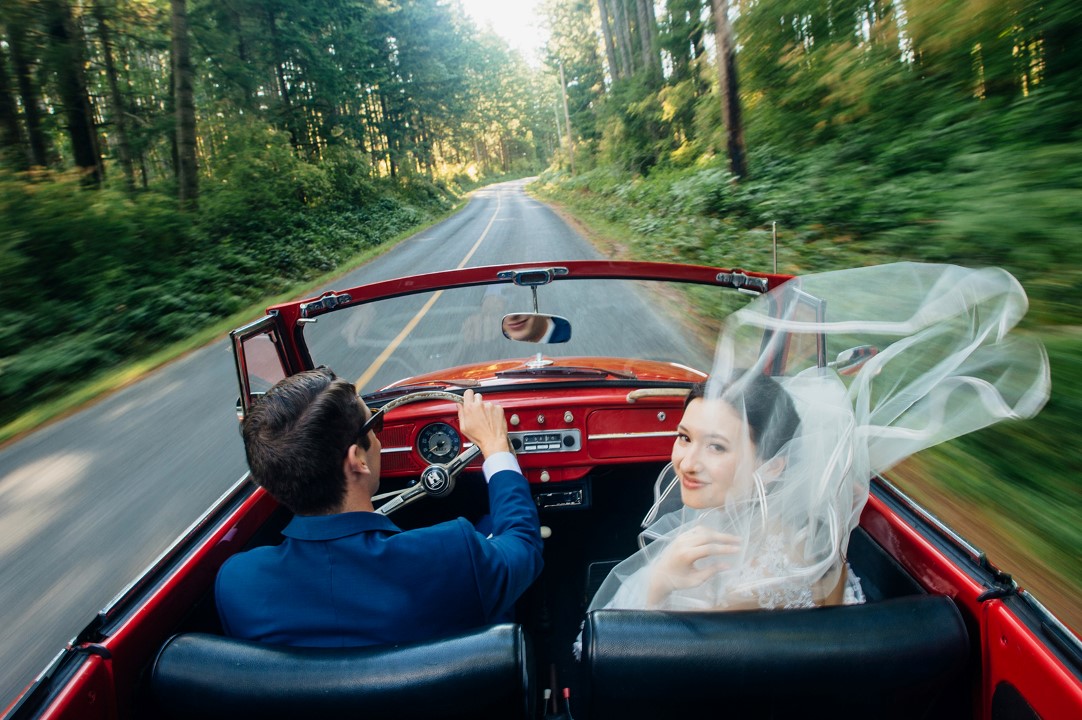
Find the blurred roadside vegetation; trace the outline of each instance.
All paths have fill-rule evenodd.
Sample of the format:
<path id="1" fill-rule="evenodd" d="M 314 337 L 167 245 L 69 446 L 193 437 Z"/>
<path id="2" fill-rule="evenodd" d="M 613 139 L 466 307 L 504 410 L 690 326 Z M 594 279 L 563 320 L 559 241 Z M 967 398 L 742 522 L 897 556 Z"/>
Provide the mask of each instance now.
<path id="1" fill-rule="evenodd" d="M 314 165 L 297 159 L 284 136 L 262 127 L 233 135 L 236 163 L 219 169 L 215 184 L 205 184 L 199 213 L 182 213 L 169 193 L 150 191 L 132 197 L 119 188 L 83 189 L 79 175 L 41 172 L 32 181 L 0 170 L 0 419 L 0 427 L 24 411 L 128 360 L 144 357 L 264 298 L 332 270 L 351 257 L 452 208 L 455 196 L 447 189 L 420 179 L 407 184 L 366 179 L 345 156 Z"/>
<path id="2" fill-rule="evenodd" d="M 522 58 L 490 30 L 479 29 L 458 4 L 280 0 L 5 0 L 0 5 L 0 442 L 146 368 L 187 347 L 230 317 L 258 312 L 253 307 L 370 255 L 404 233 L 449 212 L 464 192 L 482 183 L 534 173 L 546 163 L 556 135 L 547 101 L 552 77 L 531 72 Z"/>
<path id="3" fill-rule="evenodd" d="M 572 103 L 573 153 L 565 143 L 554 165 L 529 190 L 559 205 L 593 232 L 607 252 L 639 259 L 709 264 L 763 271 L 773 268 L 772 227 L 778 224 L 778 272 L 796 274 L 906 260 L 1004 267 L 1022 281 L 1032 304 L 1022 329 L 1043 338 L 1052 364 L 1052 397 L 1033 421 L 1002 424 L 921 453 L 909 470 L 890 477 L 989 553 L 1076 631 L 1082 630 L 1082 436 L 1077 421 L 1082 408 L 1082 100 L 1082 6 L 1072 0 L 902 0 L 867 2 L 825 0 L 732 0 L 728 3 L 669 0 L 657 18 L 659 46 L 672 71 L 660 78 L 645 56 L 639 70 L 621 67 L 620 56 L 578 51 L 573 41 L 592 13 L 572 0 L 552 0 L 547 5 L 554 32 L 548 48 L 574 79 L 597 77 L 587 102 Z M 724 48 L 711 42 L 729 29 L 735 37 L 733 74 L 743 115 L 730 114 L 728 133 L 722 111 L 727 97 L 717 75 Z M 725 19 L 710 11 L 729 6 Z M 743 169 L 734 146 L 745 150 Z"/>

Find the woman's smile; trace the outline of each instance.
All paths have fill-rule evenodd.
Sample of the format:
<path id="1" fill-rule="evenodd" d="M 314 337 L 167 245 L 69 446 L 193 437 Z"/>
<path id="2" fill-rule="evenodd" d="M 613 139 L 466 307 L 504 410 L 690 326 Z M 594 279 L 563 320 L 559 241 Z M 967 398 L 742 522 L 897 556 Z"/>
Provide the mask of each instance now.
<path id="1" fill-rule="evenodd" d="M 681 485 L 685 490 L 689 490 L 691 491 L 700 489 L 706 485 L 707 483 L 686 474 L 680 474 Z"/>

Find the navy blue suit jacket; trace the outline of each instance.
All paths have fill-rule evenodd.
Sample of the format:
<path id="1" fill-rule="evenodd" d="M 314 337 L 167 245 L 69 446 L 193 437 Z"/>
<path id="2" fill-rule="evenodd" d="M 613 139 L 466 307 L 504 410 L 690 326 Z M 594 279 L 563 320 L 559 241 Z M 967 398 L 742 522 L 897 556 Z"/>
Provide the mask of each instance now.
<path id="1" fill-rule="evenodd" d="M 216 581 L 216 602 L 223 627 L 228 635 L 278 644 L 301 646 L 348 647 L 428 640 L 502 620 L 542 569 L 542 548 L 537 511 L 524 476 L 508 469 L 491 476 L 489 490 L 492 537 L 485 537 L 463 518 L 420 529 L 402 531 L 388 518 L 368 511 L 319 516 L 295 516 L 283 531 L 285 539 L 280 545 L 259 547 L 232 557 L 222 566 Z"/>

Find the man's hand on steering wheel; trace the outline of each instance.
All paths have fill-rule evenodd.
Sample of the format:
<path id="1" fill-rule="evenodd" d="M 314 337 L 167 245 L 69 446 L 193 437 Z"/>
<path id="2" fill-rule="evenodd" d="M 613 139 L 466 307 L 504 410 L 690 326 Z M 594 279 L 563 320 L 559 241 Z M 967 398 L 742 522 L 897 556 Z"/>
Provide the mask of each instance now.
<path id="1" fill-rule="evenodd" d="M 463 402 L 458 408 L 458 417 L 460 430 L 478 447 L 486 459 L 495 453 L 511 451 L 507 435 L 507 424 L 504 412 L 500 406 L 484 401 L 480 393 L 476 393 L 471 389 L 467 389 L 463 396 Z"/>

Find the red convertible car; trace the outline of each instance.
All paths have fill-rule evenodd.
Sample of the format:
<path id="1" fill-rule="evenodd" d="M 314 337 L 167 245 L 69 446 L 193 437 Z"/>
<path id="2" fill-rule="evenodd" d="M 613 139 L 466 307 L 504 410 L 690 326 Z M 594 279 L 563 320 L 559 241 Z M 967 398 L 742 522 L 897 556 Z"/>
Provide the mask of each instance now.
<path id="1" fill-rule="evenodd" d="M 213 579 L 226 558 L 250 547 L 279 542 L 290 514 L 256 484 L 242 479 L 67 646 L 3 717 L 60 719 L 296 717 L 421 718 L 647 718 L 698 716 L 705 707 L 730 717 L 1082 718 L 1082 641 L 982 553 L 887 481 L 877 477 L 849 543 L 848 562 L 864 584 L 865 604 L 802 609 L 717 612 L 587 610 L 590 599 L 613 564 L 632 553 L 670 454 L 685 395 L 710 369 L 717 330 L 726 315 L 792 278 L 727 268 L 638 262 L 572 261 L 474 267 L 376 282 L 270 307 L 264 317 L 232 333 L 243 416 L 263 391 L 285 376 L 324 364 L 353 380 L 367 405 L 382 409 L 382 507 L 404 529 L 486 512 L 487 497 L 475 452 L 457 428 L 456 405 L 466 388 L 477 388 L 506 410 L 511 439 L 539 510 L 545 546 L 543 573 L 517 605 L 514 621 L 423 643 L 348 649 L 277 647 L 223 637 L 214 604 Z M 813 354 L 821 365 L 855 362 L 875 350 L 815 347 L 784 342 L 786 355 Z M 581 632 L 582 658 L 571 652 Z M 778 370 L 793 358 L 778 356 Z"/>

